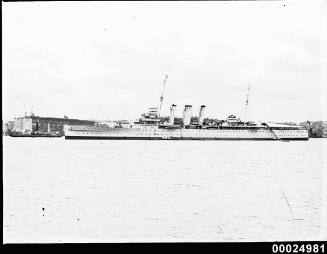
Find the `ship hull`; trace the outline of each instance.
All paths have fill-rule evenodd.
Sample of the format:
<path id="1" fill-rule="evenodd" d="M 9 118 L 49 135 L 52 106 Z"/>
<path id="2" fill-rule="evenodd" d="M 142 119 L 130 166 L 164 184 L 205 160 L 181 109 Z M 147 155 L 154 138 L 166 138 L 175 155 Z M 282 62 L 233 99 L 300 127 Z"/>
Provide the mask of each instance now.
<path id="1" fill-rule="evenodd" d="M 178 137 L 170 138 L 150 137 L 118 137 L 98 136 L 65 136 L 65 139 L 78 140 L 83 140 L 81 139 L 88 140 L 263 140 L 261 141 L 270 140 L 274 140 L 276 139 L 266 138 L 192 138 L 184 137 L 176 138 Z"/>
<path id="2" fill-rule="evenodd" d="M 92 136 L 65 136 L 65 139 L 70 140 L 176 140 L 174 141 L 180 140 L 189 141 L 194 140 L 209 141 L 218 140 L 225 141 L 223 140 L 234 141 L 285 141 L 306 141 L 310 139 L 308 138 L 285 138 L 281 139 L 263 138 L 172 138 L 168 139 L 164 138 L 144 137 L 108 137 L 100 136 L 96 137 Z"/>
<path id="3" fill-rule="evenodd" d="M 139 137 L 121 136 L 115 136 L 93 135 L 72 135 L 74 136 L 65 135 L 65 139 L 70 140 L 182 140 L 186 141 L 197 140 L 208 141 L 219 140 L 224 141 L 222 140 L 239 141 L 306 141 L 310 138 L 306 137 L 297 137 L 281 138 L 275 139 L 277 138 L 267 137 L 171 137 L 167 138 L 161 137 L 149 137 L 143 136 Z"/>
<path id="4" fill-rule="evenodd" d="M 142 137 L 103 137 L 99 136 L 99 137 L 78 136 L 77 136 L 65 136 L 65 139 L 70 140 L 186 140 L 184 141 L 191 140 L 196 140 L 207 141 L 218 140 L 245 141 L 297 141 L 306 141 L 309 139 L 307 138 L 299 138 L 281 139 L 261 138 L 176 138 L 166 139 L 162 138 Z"/>
<path id="5" fill-rule="evenodd" d="M 233 128 L 211 129 L 186 129 L 182 128 L 178 129 L 171 129 L 159 128 L 155 126 L 146 126 L 131 128 L 110 128 L 105 130 L 97 127 L 82 127 L 67 126 L 65 129 L 65 139 L 117 140 L 255 140 L 259 141 L 276 140 L 308 140 L 308 134 L 306 130 L 277 130 L 273 131 L 268 128 L 249 128 L 239 129 Z"/>

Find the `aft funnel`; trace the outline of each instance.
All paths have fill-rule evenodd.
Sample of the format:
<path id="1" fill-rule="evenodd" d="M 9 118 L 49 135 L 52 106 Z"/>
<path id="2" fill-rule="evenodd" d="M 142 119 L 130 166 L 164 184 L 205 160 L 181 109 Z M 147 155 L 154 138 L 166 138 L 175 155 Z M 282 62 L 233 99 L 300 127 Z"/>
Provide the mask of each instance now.
<path id="1" fill-rule="evenodd" d="M 205 110 L 206 106 L 204 105 L 203 104 L 200 108 L 199 116 L 198 120 L 198 124 L 201 125 L 203 125 L 204 117 Z"/>

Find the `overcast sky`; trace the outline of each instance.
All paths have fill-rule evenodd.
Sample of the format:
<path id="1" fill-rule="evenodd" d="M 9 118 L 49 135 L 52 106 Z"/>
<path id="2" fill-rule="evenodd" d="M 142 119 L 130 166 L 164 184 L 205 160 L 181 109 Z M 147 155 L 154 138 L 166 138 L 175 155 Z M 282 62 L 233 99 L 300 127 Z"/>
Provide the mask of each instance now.
<path id="1" fill-rule="evenodd" d="M 248 84 L 252 83 L 249 98 L 249 118 L 253 120 L 278 121 L 327 120 L 326 113 L 322 111 L 326 105 L 326 30 L 327 1 L 307 1 L 184 2 L 50 2 L 2 3 L 3 41 L 3 119 L 9 120 L 33 109 L 36 115 L 88 119 L 111 119 L 136 118 L 149 107 L 158 105 L 164 77 L 168 75 L 162 113 L 167 114 L 172 103 L 177 104 L 177 114 L 181 116 L 185 104 L 193 104 L 193 115 L 197 115 L 201 104 L 207 105 L 206 116 L 224 119 L 231 113 L 243 118 Z"/>

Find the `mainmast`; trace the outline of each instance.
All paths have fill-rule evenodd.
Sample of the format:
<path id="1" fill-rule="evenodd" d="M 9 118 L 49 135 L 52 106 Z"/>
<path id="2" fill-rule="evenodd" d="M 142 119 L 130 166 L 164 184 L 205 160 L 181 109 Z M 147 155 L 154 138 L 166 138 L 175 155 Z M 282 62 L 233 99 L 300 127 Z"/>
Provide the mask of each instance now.
<path id="1" fill-rule="evenodd" d="M 247 95 L 246 97 L 245 110 L 244 121 L 245 123 L 248 119 L 247 120 L 248 114 L 248 106 L 249 100 L 250 86 L 250 82 L 248 85 Z"/>
<path id="2" fill-rule="evenodd" d="M 168 79 L 168 76 L 167 73 L 163 82 L 163 88 L 162 93 L 160 97 L 160 102 L 159 106 L 158 117 L 160 117 L 162 105 L 164 93 L 165 88 L 167 79 Z"/>

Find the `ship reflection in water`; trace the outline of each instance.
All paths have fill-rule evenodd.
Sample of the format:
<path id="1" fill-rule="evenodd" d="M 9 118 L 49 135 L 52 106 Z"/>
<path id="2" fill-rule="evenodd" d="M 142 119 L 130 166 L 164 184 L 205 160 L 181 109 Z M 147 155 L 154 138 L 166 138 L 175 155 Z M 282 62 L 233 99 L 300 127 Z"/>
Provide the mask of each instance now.
<path id="1" fill-rule="evenodd" d="M 159 141 L 117 141 L 107 142 L 100 140 L 89 142 L 68 142 L 64 139 L 24 138 L 12 138 L 4 136 L 3 145 L 3 184 L 4 194 L 3 225 L 4 242 L 76 242 L 142 241 L 254 241 L 301 240 L 318 240 L 322 231 L 322 184 L 323 154 L 322 146 L 326 145 L 327 139 L 311 139 L 306 142 L 291 142 L 287 143 L 266 141 L 259 142 L 245 141 L 240 142 L 220 141 L 165 142 Z"/>

